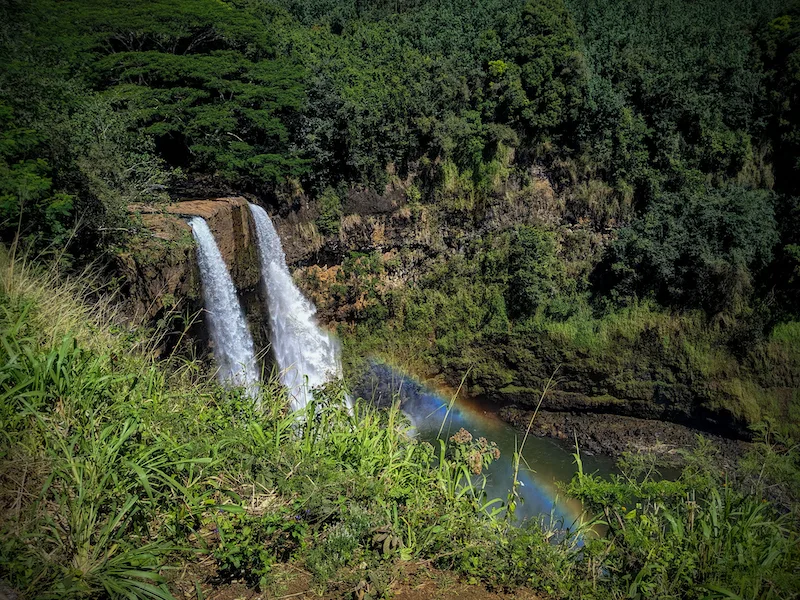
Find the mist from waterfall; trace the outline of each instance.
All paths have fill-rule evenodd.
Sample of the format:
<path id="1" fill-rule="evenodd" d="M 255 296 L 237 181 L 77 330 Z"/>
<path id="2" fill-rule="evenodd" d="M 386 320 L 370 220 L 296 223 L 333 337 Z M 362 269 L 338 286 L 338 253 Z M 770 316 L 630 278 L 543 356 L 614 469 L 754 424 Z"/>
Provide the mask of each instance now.
<path id="1" fill-rule="evenodd" d="M 281 374 L 281 381 L 289 389 L 293 410 L 304 408 L 311 396 L 311 389 L 341 375 L 341 365 L 338 341 L 319 327 L 315 317 L 316 309 L 312 303 L 304 297 L 293 281 L 287 265 L 280 239 L 266 211 L 257 205 L 249 204 L 255 222 L 262 269 L 262 277 L 267 298 L 272 336 L 272 346 Z"/>
<path id="2" fill-rule="evenodd" d="M 219 380 L 226 385 L 243 386 L 251 397 L 255 397 L 258 389 L 259 373 L 253 341 L 232 280 L 212 233 L 205 220 L 199 217 L 195 217 L 189 220 L 197 246 L 199 267 L 202 283 L 203 294 L 218 371 Z"/>

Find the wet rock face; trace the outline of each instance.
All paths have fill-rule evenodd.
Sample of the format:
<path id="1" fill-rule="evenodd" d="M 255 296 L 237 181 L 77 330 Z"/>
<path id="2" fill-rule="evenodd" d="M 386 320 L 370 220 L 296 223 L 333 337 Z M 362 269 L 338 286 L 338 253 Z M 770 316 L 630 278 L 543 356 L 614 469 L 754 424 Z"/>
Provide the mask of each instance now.
<path id="1" fill-rule="evenodd" d="M 169 214 L 184 217 L 201 217 L 206 220 L 214 236 L 223 258 L 229 269 L 234 282 L 239 290 L 257 287 L 260 277 L 260 269 L 254 228 L 247 200 L 241 197 L 233 197 L 204 200 L 195 200 L 179 202 L 166 207 Z"/>
<path id="2" fill-rule="evenodd" d="M 172 308 L 201 309 L 200 279 L 197 267 L 196 251 L 187 218 L 202 217 L 208 222 L 238 291 L 256 290 L 260 279 L 260 271 L 255 233 L 247 201 L 239 197 L 178 202 L 162 208 L 135 206 L 129 207 L 134 216 L 141 220 L 141 230 L 117 256 L 118 268 L 124 279 L 123 291 L 129 302 L 127 312 L 134 320 L 142 322 L 153 321 Z"/>

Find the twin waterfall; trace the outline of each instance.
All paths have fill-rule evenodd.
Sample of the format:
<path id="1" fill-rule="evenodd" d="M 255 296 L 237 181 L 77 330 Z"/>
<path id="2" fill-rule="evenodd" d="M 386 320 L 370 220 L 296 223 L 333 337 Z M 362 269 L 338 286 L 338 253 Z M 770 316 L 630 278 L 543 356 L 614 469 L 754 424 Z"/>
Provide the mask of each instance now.
<path id="1" fill-rule="evenodd" d="M 210 229 L 205 220 L 199 217 L 193 217 L 189 222 L 197 244 L 199 269 L 201 277 L 205 307 L 209 317 L 209 329 L 215 348 L 215 355 L 218 366 L 218 377 L 225 384 L 244 387 L 252 397 L 256 394 L 259 380 L 259 371 L 255 357 L 254 344 L 238 299 L 237 293 L 229 272 Z"/>
<path id="2" fill-rule="evenodd" d="M 341 375 L 339 349 L 335 339 L 318 327 L 314 316 L 316 309 L 293 283 L 279 237 L 266 211 L 260 207 L 250 203 L 250 209 L 255 225 L 261 263 L 261 272 L 271 325 L 271 343 L 280 372 L 281 382 L 289 389 L 292 410 L 303 409 L 311 396 L 311 389 Z M 242 386 L 254 397 L 258 389 L 259 375 L 253 342 L 231 278 L 207 223 L 201 218 L 195 217 L 189 221 L 198 247 L 198 259 L 203 288 L 205 307 L 209 315 L 211 337 L 214 343 L 220 381 L 228 385 Z"/>

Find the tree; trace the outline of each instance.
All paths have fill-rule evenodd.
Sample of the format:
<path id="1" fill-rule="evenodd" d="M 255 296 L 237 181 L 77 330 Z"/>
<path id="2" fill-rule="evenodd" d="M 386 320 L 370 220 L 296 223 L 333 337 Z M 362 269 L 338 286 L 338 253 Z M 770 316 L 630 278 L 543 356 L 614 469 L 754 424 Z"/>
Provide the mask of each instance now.
<path id="1" fill-rule="evenodd" d="M 147 132 L 155 138 L 158 150 L 170 164 L 214 173 L 239 186 L 255 188 L 304 171 L 306 163 L 290 151 L 290 130 L 304 98 L 301 69 L 290 61 L 274 57 L 268 29 L 247 13 L 215 0 L 156 0 L 121 2 L 111 6 L 101 0 L 83 0 L 51 7 L 58 16 L 44 32 L 53 35 L 77 68 L 84 66 L 87 75 L 98 90 L 106 90 L 128 104 Z"/>
<path id="2" fill-rule="evenodd" d="M 524 318 L 534 315 L 539 307 L 544 306 L 557 297 L 559 290 L 559 281 L 563 276 L 563 267 L 557 258 L 555 241 L 552 234 L 537 228 L 521 226 L 511 232 L 511 241 L 508 260 L 507 305 L 512 318 Z"/>
<path id="3" fill-rule="evenodd" d="M 772 20 L 761 33 L 761 39 L 768 83 L 768 92 L 767 96 L 770 124 L 769 130 L 775 150 L 776 183 L 779 190 L 795 195 L 800 194 L 799 176 L 800 172 L 800 8 L 795 7 L 793 10 Z"/>
<path id="4" fill-rule="evenodd" d="M 51 168 L 47 161 L 37 156 L 37 147 L 40 140 L 34 130 L 20 127 L 15 124 L 13 109 L 7 105 L 0 102 L 0 230 L 4 240 L 13 239 L 16 235 L 25 236 L 35 234 L 49 242 L 59 243 L 67 230 L 73 207 L 73 197 L 68 194 L 54 190 L 52 185 Z"/>
<path id="5" fill-rule="evenodd" d="M 651 202 L 644 214 L 630 226 L 621 230 L 618 238 L 611 246 L 604 262 L 595 273 L 596 290 L 604 290 L 609 285 L 618 296 L 627 297 L 652 293 L 664 306 L 701 307 L 709 313 L 736 312 L 746 305 L 752 292 L 754 275 L 770 263 L 778 235 L 774 212 L 774 195 L 767 190 L 752 190 L 736 186 L 721 188 L 684 189 L 680 192 L 663 194 Z"/>
<path id="6" fill-rule="evenodd" d="M 563 0 L 529 0 L 525 6 L 522 16 L 524 24 L 521 37 L 517 41 L 515 47 L 515 59 L 520 68 L 521 84 L 527 96 L 527 102 L 522 111 L 523 120 L 530 133 L 540 135 L 552 132 L 567 122 L 576 120 L 583 99 L 585 80 L 583 58 L 578 48 L 577 31 Z"/>

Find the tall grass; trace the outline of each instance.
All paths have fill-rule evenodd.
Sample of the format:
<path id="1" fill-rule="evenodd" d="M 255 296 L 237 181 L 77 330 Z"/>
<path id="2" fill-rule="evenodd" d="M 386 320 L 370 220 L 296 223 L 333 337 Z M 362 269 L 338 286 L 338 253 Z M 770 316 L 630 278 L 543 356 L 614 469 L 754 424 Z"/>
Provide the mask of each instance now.
<path id="1" fill-rule="evenodd" d="M 0 245 L 0 293 L 2 297 L 4 311 L 11 311 L 14 316 L 25 314 L 24 319 L 13 319 L 35 334 L 36 343 L 43 347 L 58 343 L 64 335 L 69 334 L 87 348 L 102 348 L 110 345 L 112 337 L 108 326 L 113 320 L 116 312 L 111 295 L 107 293 L 101 279 L 90 269 L 77 276 L 67 277 L 54 266 L 49 269 L 43 268 L 25 257 L 13 258 L 4 246 Z"/>
<path id="2" fill-rule="evenodd" d="M 653 468 L 634 455 L 622 463 L 622 475 L 606 480 L 584 472 L 579 454 L 575 455 L 579 471 L 568 490 L 603 518 L 608 531 L 604 537 L 588 541 L 584 550 L 591 573 L 591 592 L 601 597 L 619 594 L 628 597 L 667 598 L 795 598 L 800 578 L 797 568 L 800 563 L 800 552 L 796 518 L 788 513 L 780 513 L 758 493 L 745 493 L 715 467 L 714 447 L 701 439 L 698 451 L 689 457 L 686 467 L 676 480 L 662 480 Z"/>
<path id="3" fill-rule="evenodd" d="M 95 597 L 170 598 L 168 566 L 187 561 L 195 551 L 212 555 L 222 576 L 243 576 L 256 584 L 267 585 L 273 562 L 292 559 L 314 539 L 314 546 L 325 546 L 329 530 L 358 513 L 357 551 L 336 567 L 345 568 L 360 556 L 373 562 L 372 529 L 391 531 L 390 549 L 411 557 L 453 549 L 448 528 L 441 527 L 441 519 L 466 531 L 485 528 L 487 518 L 462 465 L 407 436 L 408 423 L 397 408 L 383 412 L 362 403 L 347 411 L 340 385 L 320 390 L 302 414 L 290 414 L 286 392 L 275 379 L 264 384 L 257 404 L 237 390 L 221 390 L 199 365 L 186 361 L 157 362 L 147 350 L 152 344 L 147 335 L 117 325 L 111 302 L 98 293 L 97 280 L 63 279 L 59 274 L 2 255 L 0 309 L 0 473 L 2 505 L 0 555 L 7 579 L 26 596 L 45 598 Z M 324 573 L 330 566 L 325 560 L 315 568 Z M 208 539 L 208 528 L 218 532 L 217 539 Z"/>

